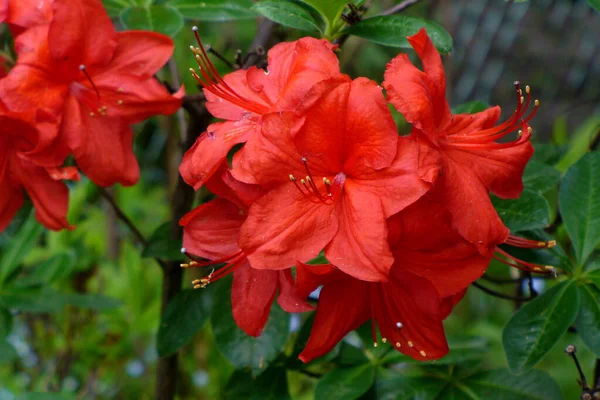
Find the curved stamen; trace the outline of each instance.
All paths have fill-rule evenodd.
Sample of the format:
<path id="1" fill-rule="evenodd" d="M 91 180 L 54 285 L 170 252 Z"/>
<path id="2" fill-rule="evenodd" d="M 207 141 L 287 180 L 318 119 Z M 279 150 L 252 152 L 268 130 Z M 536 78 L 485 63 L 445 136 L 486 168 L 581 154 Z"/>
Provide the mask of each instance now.
<path id="1" fill-rule="evenodd" d="M 91 77 L 88 73 L 86 68 L 83 64 L 79 66 L 79 68 L 90 83 L 97 95 L 98 99 L 100 99 L 100 93 L 97 87 L 94 83 Z"/>
<path id="2" fill-rule="evenodd" d="M 544 274 L 556 274 L 555 268 L 551 266 L 544 266 L 524 261 L 513 256 L 498 247 L 496 247 L 495 251 L 506 258 L 504 259 L 495 255 L 492 257 L 503 264 L 519 269 L 526 272 Z"/>

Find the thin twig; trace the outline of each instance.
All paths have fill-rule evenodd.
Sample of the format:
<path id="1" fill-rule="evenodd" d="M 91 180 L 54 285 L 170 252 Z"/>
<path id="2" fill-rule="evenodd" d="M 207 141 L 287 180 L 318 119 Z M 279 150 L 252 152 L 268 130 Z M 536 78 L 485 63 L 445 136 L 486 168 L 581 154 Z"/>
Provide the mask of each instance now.
<path id="1" fill-rule="evenodd" d="M 181 87 L 181 83 L 179 78 L 177 65 L 174 57 L 171 57 L 168 63 L 168 65 L 173 85 L 177 91 Z M 179 108 L 176 113 L 177 119 L 179 126 L 180 132 L 187 132 L 187 123 L 183 108 Z"/>
<path id="2" fill-rule="evenodd" d="M 527 297 L 508 295 L 491 289 L 484 286 L 483 286 L 477 282 L 473 282 L 472 285 L 476 287 L 486 293 L 496 297 L 508 300 L 519 301 L 529 301 L 533 299 L 535 297 Z"/>
<path id="3" fill-rule="evenodd" d="M 140 244 L 146 247 L 148 243 L 143 235 L 135 225 L 129 218 L 121 209 L 109 192 L 105 188 L 98 186 L 98 190 L 102 197 L 106 199 L 116 213 L 118 218 L 127 225 L 130 230 L 134 235 Z"/>
<path id="4" fill-rule="evenodd" d="M 421 0 L 406 0 L 390 8 L 381 13 L 380 15 L 384 16 L 391 15 L 395 14 L 404 10 L 410 6 L 415 4 Z"/>

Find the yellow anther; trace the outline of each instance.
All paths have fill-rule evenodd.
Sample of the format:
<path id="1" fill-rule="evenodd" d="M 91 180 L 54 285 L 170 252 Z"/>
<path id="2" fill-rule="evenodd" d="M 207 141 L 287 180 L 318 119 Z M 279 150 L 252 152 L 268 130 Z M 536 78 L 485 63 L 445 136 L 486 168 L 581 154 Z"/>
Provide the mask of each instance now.
<path id="1" fill-rule="evenodd" d="M 120 86 L 117 90 L 117 92 L 121 93 L 122 91 L 123 93 L 123 88 L 121 87 Z"/>
<path id="2" fill-rule="evenodd" d="M 296 178 L 291 174 L 290 173 L 289 178 L 292 182 L 295 182 L 296 180 Z"/>
<path id="3" fill-rule="evenodd" d="M 311 180 L 310 176 L 306 176 L 305 180 L 306 178 L 306 182 L 311 182 Z"/>
<path id="4" fill-rule="evenodd" d="M 530 93 L 530 86 L 528 85 L 526 85 L 525 89 L 528 94 Z"/>
<path id="5" fill-rule="evenodd" d="M 301 183 L 304 185 L 306 185 L 306 181 L 303 179 L 301 179 Z"/>
<path id="6" fill-rule="evenodd" d="M 520 98 L 520 103 L 522 104 L 524 102 L 524 98 L 522 95 Z"/>
<path id="7" fill-rule="evenodd" d="M 375 341 L 373 345 L 376 349 L 378 347 L 378 343 L 376 342 Z"/>
<path id="8" fill-rule="evenodd" d="M 519 89 L 518 92 L 521 97 L 522 95 L 522 89 Z"/>
<path id="9" fill-rule="evenodd" d="M 96 116 L 95 115 L 94 112 L 90 112 L 89 116 L 90 115 L 92 117 Z"/>
<path id="10" fill-rule="evenodd" d="M 180 267 L 183 268 L 188 268 L 189 266 L 189 264 L 182 263 L 181 265 L 180 263 Z"/>
<path id="11" fill-rule="evenodd" d="M 533 129 L 530 127 L 528 127 L 528 133 L 530 133 L 531 134 Z"/>
<path id="12" fill-rule="evenodd" d="M 426 352 L 422 350 L 421 349 L 420 354 L 421 356 L 426 357 Z"/>
<path id="13" fill-rule="evenodd" d="M 555 247 L 557 243 L 556 240 L 551 240 L 547 242 L 546 241 L 546 246 L 547 248 L 551 248 Z"/>
<path id="14" fill-rule="evenodd" d="M 200 279 L 196 279 L 192 281 L 193 286 L 194 285 L 197 285 L 201 283 L 201 280 Z"/>
<path id="15" fill-rule="evenodd" d="M 540 103 L 539 100 L 536 99 L 534 103 L 536 105 L 534 106 L 539 106 Z"/>
<path id="16" fill-rule="evenodd" d="M 123 104 L 123 100 L 118 100 L 117 103 L 118 105 L 122 105 Z"/>
<path id="17" fill-rule="evenodd" d="M 413 345 L 412 341 L 408 341 L 409 348 L 410 346 L 411 348 L 414 347 L 414 343 Z"/>
<path id="18" fill-rule="evenodd" d="M 195 289 L 199 289 L 203 287 L 202 285 L 194 285 L 193 288 Z"/>
<path id="19" fill-rule="evenodd" d="M 396 347 L 400 348 L 401 347 L 401 343 L 399 342 L 397 342 L 395 343 Z"/>
<path id="20" fill-rule="evenodd" d="M 382 341 L 384 344 L 387 343 L 387 338 L 382 338 Z"/>
<path id="21" fill-rule="evenodd" d="M 324 177 L 323 176 L 323 180 L 324 184 L 329 185 L 331 185 L 331 181 L 328 178 Z"/>
<path id="22" fill-rule="evenodd" d="M 521 137 L 523 132 L 524 131 L 520 130 L 518 132 L 518 137 Z"/>

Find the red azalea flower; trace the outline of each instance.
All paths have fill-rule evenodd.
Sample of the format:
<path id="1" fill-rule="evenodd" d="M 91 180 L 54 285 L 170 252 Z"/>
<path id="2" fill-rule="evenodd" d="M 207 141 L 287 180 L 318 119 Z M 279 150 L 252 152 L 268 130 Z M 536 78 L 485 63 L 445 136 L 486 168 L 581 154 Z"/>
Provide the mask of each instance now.
<path id="1" fill-rule="evenodd" d="M 388 342 L 397 350 L 417 360 L 428 360 L 441 358 L 449 352 L 442 323 L 453 306 L 453 300 L 449 298 L 441 300 L 433 285 L 427 280 L 403 269 L 399 261 L 390 269 L 389 282 L 381 283 L 367 282 L 355 279 L 343 273 L 330 265 L 314 265 L 298 264 L 296 271 L 298 296 L 305 297 L 320 285 L 324 285 L 320 293 L 315 318 L 309 340 L 299 357 L 304 363 L 328 353 L 344 336 L 364 323 L 371 320 L 374 345 L 377 346 L 376 326 L 378 326 L 384 344 Z"/>
<path id="2" fill-rule="evenodd" d="M 0 85 L 0 92 L 3 99 L 11 109 L 25 110 L 34 107 L 46 108 L 63 117 L 58 139 L 66 142 L 73 153 L 80 168 L 97 184 L 107 186 L 119 182 L 125 185 L 135 184 L 139 176 L 139 168 L 132 149 L 132 133 L 130 125 L 157 114 L 171 114 L 181 106 L 182 90 L 172 97 L 153 76 L 167 61 L 173 50 L 173 41 L 165 35 L 142 31 L 116 32 L 100 1 L 94 0 L 73 4 L 67 0 L 56 0 L 51 25 L 33 28 L 18 37 L 16 46 L 19 56 L 17 63 Z"/>
<path id="3" fill-rule="evenodd" d="M 525 105 L 521 90 L 517 87 L 519 106 L 513 115 L 504 123 L 494 126 L 500 115 L 500 108 L 496 107 L 474 114 L 452 115 L 445 97 L 445 76 L 440 56 L 423 28 L 419 33 L 407 38 L 423 62 L 424 72 L 417 69 L 403 53 L 388 64 L 384 83 L 389 101 L 398 109 L 413 126 L 411 137 L 419 143 L 420 165 L 424 167 L 420 174 L 424 176 L 431 173 L 431 165 L 437 164 L 440 169 L 440 176 L 433 189 L 437 197 L 451 212 L 453 224 L 462 236 L 477 246 L 482 253 L 489 253 L 496 244 L 503 243 L 510 233 L 502 223 L 489 199 L 489 191 L 502 198 L 517 198 L 523 189 L 522 176 L 526 164 L 534 150 L 529 140 L 531 131 L 527 124 L 537 108 L 527 117 L 523 117 L 530 102 L 529 89 L 527 87 L 527 100 Z M 500 143 L 495 141 L 519 129 L 524 130 L 519 138 L 513 141 Z"/>
<path id="4" fill-rule="evenodd" d="M 37 130 L 35 126 L 36 115 L 29 113 L 16 113 L 8 111 L 0 103 L 0 194 L 0 232 L 5 229 L 21 206 L 24 200 L 23 189 L 27 192 L 35 207 L 37 220 L 49 229 L 58 230 L 65 228 L 71 228 L 66 219 L 68 207 L 68 189 L 65 184 L 59 181 L 65 179 L 79 179 L 76 168 L 71 167 L 61 168 L 44 165 L 45 157 L 36 158 L 36 144 L 49 140 L 47 131 Z M 46 124 L 39 121 L 38 126 L 42 127 Z"/>
<path id="5" fill-rule="evenodd" d="M 260 184 L 274 188 L 251 207 L 248 218 L 241 231 L 240 244 L 255 268 L 266 269 L 286 268 L 297 260 L 305 262 L 317 256 L 323 248 L 328 259 L 344 272 L 358 279 L 373 281 L 385 281 L 393 260 L 387 241 L 386 218 L 399 211 L 416 200 L 428 190 L 429 184 L 420 179 L 417 173 L 417 158 L 416 143 L 398 136 L 395 124 L 384 100 L 381 89 L 372 81 L 361 77 L 353 81 L 344 74 L 315 85 L 298 109 L 301 119 L 294 113 L 274 113 L 263 117 L 262 133 L 257 141 L 245 144 L 257 155 L 248 165 L 248 169 Z"/>
<path id="6" fill-rule="evenodd" d="M 473 245 L 462 237 L 452 226 L 452 218 L 445 205 L 429 192 L 415 203 L 388 219 L 389 239 L 390 246 L 396 260 L 401 260 L 401 266 L 403 270 L 427 279 L 432 283 L 437 290 L 441 298 L 452 296 L 462 292 L 474 281 L 480 278 L 487 268 L 491 260 L 491 256 L 482 256 Z"/>
<path id="7" fill-rule="evenodd" d="M 223 263 L 227 264 L 215 272 L 211 272 L 207 277 L 193 282 L 196 288 L 200 288 L 233 272 L 233 280 L 231 297 L 233 316 L 238 326 L 250 336 L 259 336 L 267 321 L 273 301 L 279 291 L 277 301 L 282 308 L 289 312 L 301 312 L 313 309 L 296 295 L 293 278 L 290 269 L 279 271 L 254 270 L 237 243 L 240 228 L 246 218 L 245 207 L 246 202 L 251 201 L 258 191 L 249 185 L 238 182 L 234 188 L 227 189 L 238 205 L 224 198 L 219 198 L 199 206 L 181 219 L 180 223 L 184 228 L 183 246 L 186 252 L 211 261 L 203 261 L 192 256 L 195 260 L 183 266 L 195 267 Z M 213 187 L 225 188 L 232 178 L 228 171 L 224 171 L 218 176 L 214 176 L 211 181 L 217 180 L 221 182 L 212 182 Z M 240 209 L 239 204 L 245 204 Z"/>
<path id="8" fill-rule="evenodd" d="M 0 0 L 0 23 L 5 21 L 10 25 L 13 35 L 18 35 L 27 29 L 36 26 L 43 25 L 49 23 L 52 15 L 52 8 L 53 0 Z"/>
<path id="9" fill-rule="evenodd" d="M 293 110 L 311 87 L 316 83 L 340 73 L 337 57 L 332 51 L 335 47 L 325 40 L 321 40 L 308 37 L 289 43 L 279 43 L 268 52 L 268 72 L 254 67 L 247 70 L 239 70 L 221 77 L 209 60 L 197 33 L 197 28 L 194 29 L 200 47 L 192 49 L 196 55 L 201 74 L 192 73 L 203 87 L 207 101 L 206 106 L 215 117 L 228 120 L 210 125 L 207 131 L 184 156 L 180 171 L 185 181 L 197 190 L 205 183 L 220 165 L 234 145 L 246 142 L 251 143 L 260 131 L 262 116 L 270 112 Z M 237 178 L 249 183 L 254 183 L 251 176 L 245 170 L 246 159 L 256 157 L 256 152 L 248 150 L 250 146 L 245 146 L 234 156 L 233 163 L 234 174 Z"/>

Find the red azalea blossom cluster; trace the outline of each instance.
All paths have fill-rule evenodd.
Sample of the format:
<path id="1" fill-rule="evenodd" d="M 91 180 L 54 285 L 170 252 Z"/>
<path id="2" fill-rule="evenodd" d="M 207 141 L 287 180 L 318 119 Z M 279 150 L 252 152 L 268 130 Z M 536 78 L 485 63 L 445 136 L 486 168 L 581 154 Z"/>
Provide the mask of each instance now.
<path id="1" fill-rule="evenodd" d="M 231 299 L 235 323 L 249 335 L 260 336 L 274 299 L 288 312 L 301 312 L 313 308 L 305 301 L 310 293 L 321 287 L 312 333 L 300 357 L 305 363 L 330 351 L 348 332 L 371 320 L 374 344 L 381 340 L 416 360 L 438 359 L 449 352 L 442 323 L 473 281 L 482 276 L 492 258 L 529 272 L 550 273 L 552 268 L 517 260 L 498 247 L 501 243 L 525 248 L 553 246 L 553 242 L 538 242 L 511 236 L 492 206 L 490 192 L 502 198 L 517 198 L 523 189 L 522 173 L 533 152 L 528 123 L 539 105 L 536 99 L 532 112 L 529 86 L 524 92 L 516 83 L 517 108 L 509 119 L 499 124 L 499 106 L 474 114 L 452 114 L 445 96 L 445 76 L 440 56 L 424 29 L 408 39 L 424 65 L 422 72 L 402 53 L 388 64 L 382 86 L 365 78 L 352 79 L 340 72 L 334 45 L 324 40 L 305 38 L 277 45 L 269 51 L 267 69 L 251 68 L 220 76 L 209 60 L 196 31 L 199 47 L 191 47 L 200 68 L 191 72 L 204 89 L 208 110 L 223 121 L 211 125 L 184 157 L 180 171 L 187 183 L 198 189 L 204 185 L 219 198 L 197 207 L 180 221 L 184 229 L 183 251 L 193 260 L 183 267 L 224 266 L 193 282 L 197 289 L 233 273 Z M 413 127 L 409 136 L 399 136 L 387 103 L 396 108 Z M 309 265 L 322 251 L 329 264 Z M 237 144 L 242 146 L 229 163 L 228 155 Z M 505 136 L 518 131 L 511 140 Z"/>
<path id="2" fill-rule="evenodd" d="M 66 217 L 68 205 L 68 190 L 62 180 L 79 178 L 78 168 L 63 166 L 67 157 L 72 156 L 80 170 L 98 185 L 109 186 L 115 183 L 132 186 L 139 179 L 139 169 L 133 150 L 131 125 L 157 114 L 172 114 L 180 107 L 184 89 L 172 96 L 153 76 L 168 60 L 173 52 L 174 44 L 168 36 L 146 31 L 116 31 L 100 0 L 0 0 L 0 22 L 6 22 L 15 38 L 16 64 L 0 81 L 0 225 L 0 232 L 8 225 L 23 202 L 23 189 L 27 192 L 35 207 L 37 219 L 48 228 L 56 230 L 69 227 Z"/>

